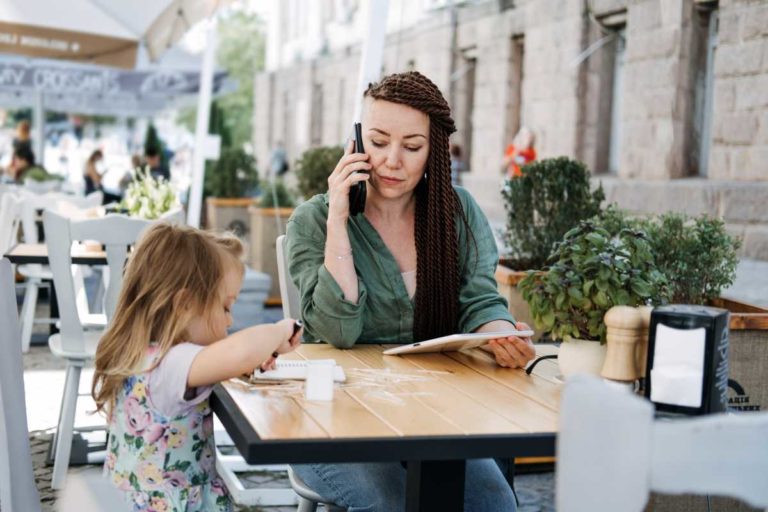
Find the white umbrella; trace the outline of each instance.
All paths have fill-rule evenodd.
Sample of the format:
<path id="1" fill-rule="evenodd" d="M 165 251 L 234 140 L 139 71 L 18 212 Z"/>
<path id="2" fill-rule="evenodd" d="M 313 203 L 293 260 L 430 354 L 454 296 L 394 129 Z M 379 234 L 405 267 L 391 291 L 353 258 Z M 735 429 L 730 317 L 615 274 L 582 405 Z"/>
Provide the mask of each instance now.
<path id="1" fill-rule="evenodd" d="M 61 59 L 126 68 L 134 68 L 140 42 L 145 45 L 152 60 L 156 60 L 165 50 L 170 48 L 193 24 L 210 15 L 218 8 L 230 0 L 25 0 L 0 2 L 0 53 L 11 53 L 34 57 Z"/>

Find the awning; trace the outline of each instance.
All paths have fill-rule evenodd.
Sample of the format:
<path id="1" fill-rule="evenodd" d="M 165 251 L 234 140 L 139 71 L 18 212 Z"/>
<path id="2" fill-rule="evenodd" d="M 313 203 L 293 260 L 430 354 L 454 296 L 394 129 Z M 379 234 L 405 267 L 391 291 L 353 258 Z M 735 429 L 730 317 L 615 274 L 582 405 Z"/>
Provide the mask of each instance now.
<path id="1" fill-rule="evenodd" d="M 140 42 L 145 45 L 152 60 L 156 60 L 164 51 L 172 46 L 196 22 L 210 15 L 218 8 L 230 0 L 21 0 L 0 2 L 0 52 L 38 58 L 59 59 L 124 68 L 134 68 Z"/>
<path id="2" fill-rule="evenodd" d="M 149 69 L 125 71 L 102 67 L 59 62 L 47 60 L 29 60 L 16 57 L 0 56 L 0 106 L 7 108 L 29 107 L 34 105 L 39 92 L 43 94 L 43 104 L 47 110 L 98 115 L 114 115 L 147 116 L 174 104 L 182 98 L 198 94 L 200 74 L 194 66 L 182 70 L 167 66 L 153 66 Z M 225 82 L 226 73 L 219 72 L 214 75 L 213 92 L 218 93 Z"/>

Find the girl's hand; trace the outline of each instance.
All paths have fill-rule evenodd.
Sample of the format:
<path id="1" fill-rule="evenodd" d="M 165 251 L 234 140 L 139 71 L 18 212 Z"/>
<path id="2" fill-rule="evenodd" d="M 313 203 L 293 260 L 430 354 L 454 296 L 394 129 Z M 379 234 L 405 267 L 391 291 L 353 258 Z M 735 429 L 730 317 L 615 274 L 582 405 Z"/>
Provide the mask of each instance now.
<path id="1" fill-rule="evenodd" d="M 522 338 L 515 336 L 511 336 L 504 338 L 493 339 L 489 341 L 488 346 L 494 354 L 497 364 L 503 367 L 514 368 L 524 368 L 535 356 L 535 350 L 530 338 Z M 529 326 L 522 322 L 515 323 L 515 329 L 520 330 L 530 330 Z"/>
<path id="2" fill-rule="evenodd" d="M 281 331 L 284 335 L 284 341 L 277 347 L 276 352 L 282 354 L 290 352 L 296 349 L 301 343 L 303 331 L 303 326 L 294 334 L 295 319 L 286 318 L 276 323 L 281 328 Z"/>
<path id="3" fill-rule="evenodd" d="M 329 209 L 328 220 L 346 220 L 349 216 L 349 192 L 352 185 L 362 181 L 367 181 L 371 176 L 366 172 L 359 173 L 355 171 L 371 171 L 372 166 L 368 162 L 369 156 L 364 153 L 354 153 L 354 142 L 351 138 L 346 147 L 344 156 L 339 161 L 335 169 L 328 178 Z"/>
<path id="4" fill-rule="evenodd" d="M 295 320 L 288 318 L 280 321 L 275 324 L 279 329 L 279 332 L 285 334 L 286 340 L 281 343 L 270 357 L 259 366 L 262 373 L 267 371 L 276 369 L 277 354 L 284 354 L 296 349 L 300 345 L 303 332 L 303 326 L 294 333 Z"/>

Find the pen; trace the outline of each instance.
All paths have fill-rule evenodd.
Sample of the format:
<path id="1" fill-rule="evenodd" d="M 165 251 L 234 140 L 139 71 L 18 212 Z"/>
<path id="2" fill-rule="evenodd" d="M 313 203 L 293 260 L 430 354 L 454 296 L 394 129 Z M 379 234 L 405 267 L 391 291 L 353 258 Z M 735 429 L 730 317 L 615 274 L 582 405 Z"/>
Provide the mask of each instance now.
<path id="1" fill-rule="evenodd" d="M 303 326 L 303 324 L 301 320 L 295 320 L 291 337 L 292 338 L 298 333 Z M 273 359 L 277 359 L 279 355 L 278 351 L 274 351 L 271 355 Z M 263 373 L 266 371 L 262 368 L 260 368 L 260 372 Z"/>

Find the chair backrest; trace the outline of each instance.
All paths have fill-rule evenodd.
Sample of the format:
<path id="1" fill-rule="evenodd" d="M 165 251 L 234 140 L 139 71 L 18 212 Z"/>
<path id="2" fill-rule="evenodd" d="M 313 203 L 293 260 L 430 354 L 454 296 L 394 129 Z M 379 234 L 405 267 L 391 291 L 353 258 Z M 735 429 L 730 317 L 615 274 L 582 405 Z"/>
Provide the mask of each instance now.
<path id="1" fill-rule="evenodd" d="M 34 480 L 25 408 L 22 353 L 14 280 L 10 262 L 4 258 L 0 260 L 0 340 L 0 506 L 3 510 L 36 511 L 41 510 L 39 495 Z"/>
<path id="2" fill-rule="evenodd" d="M 8 192 L 0 195 L 0 255 L 3 254 L 13 246 L 16 242 L 22 213 L 23 203 L 23 199 L 14 193 Z"/>
<path id="3" fill-rule="evenodd" d="M 105 311 L 108 321 L 112 319 L 122 283 L 123 270 L 128 251 L 128 246 L 134 244 L 141 233 L 153 222 L 121 215 L 109 215 L 99 219 L 77 220 L 69 219 L 49 210 L 45 210 L 43 216 L 50 266 L 57 292 L 61 322 L 62 345 L 72 350 L 83 350 L 83 330 L 77 310 L 75 297 L 77 293 L 72 276 L 72 266 L 71 252 L 73 242 L 88 240 L 98 241 L 106 246 L 107 265 L 109 270 L 109 279 L 105 287 Z"/>
<path id="4" fill-rule="evenodd" d="M 168 222 L 172 224 L 179 225 L 186 225 L 186 220 L 185 213 L 181 207 L 177 207 L 166 212 L 159 217 L 157 221 L 163 221 Z"/>
<path id="5" fill-rule="evenodd" d="M 288 265 L 287 242 L 286 235 L 281 235 L 276 239 L 277 262 L 279 282 L 284 317 L 288 318 L 301 319 L 300 295 L 299 291 L 290 276 L 288 270 Z"/>
<path id="6" fill-rule="evenodd" d="M 53 192 L 41 194 L 28 191 L 23 191 L 23 198 L 24 202 L 22 214 L 22 223 L 25 243 L 38 243 L 39 241 L 36 219 L 38 210 L 51 209 L 56 210 L 70 208 L 86 209 L 102 205 L 103 193 L 99 191 L 94 192 L 85 197 Z"/>
<path id="7" fill-rule="evenodd" d="M 755 507 L 768 508 L 768 487 L 765 482 L 768 471 L 768 413 L 723 414 L 681 419 L 654 419 L 654 409 L 651 403 L 625 390 L 618 389 L 594 377 L 574 376 L 568 382 L 562 396 L 557 451 L 556 486 L 556 509 L 563 512 L 640 511 L 644 509 L 651 491 L 669 494 L 721 495 L 740 499 Z"/>

